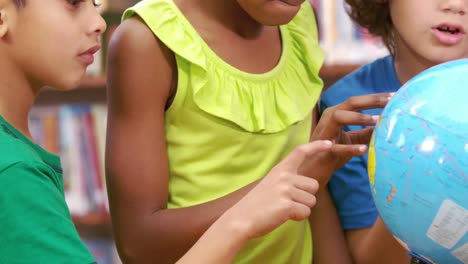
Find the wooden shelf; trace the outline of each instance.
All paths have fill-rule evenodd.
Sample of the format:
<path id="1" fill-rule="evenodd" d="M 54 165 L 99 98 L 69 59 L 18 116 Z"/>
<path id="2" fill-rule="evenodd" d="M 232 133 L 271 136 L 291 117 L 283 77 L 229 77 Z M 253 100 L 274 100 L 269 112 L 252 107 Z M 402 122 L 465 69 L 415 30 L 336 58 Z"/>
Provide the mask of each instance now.
<path id="1" fill-rule="evenodd" d="M 319 76 L 320 74 L 320 76 L 324 82 L 324 88 L 325 90 L 332 85 L 337 81 L 346 75 L 352 72 L 361 66 L 362 65 L 354 64 L 346 64 L 342 65 L 324 65 L 320 71 Z"/>
<path id="2" fill-rule="evenodd" d="M 103 76 L 89 76 L 85 77 L 78 88 L 79 89 L 98 89 L 105 88 L 106 86 L 106 79 L 105 75 L 101 75 Z"/>
<path id="3" fill-rule="evenodd" d="M 85 77 L 81 83 L 79 87 L 69 91 L 63 91 L 51 89 L 46 89 L 41 92 L 36 100 L 35 105 L 53 104 L 74 103 L 101 103 L 106 101 L 106 80 L 104 74 L 103 76 L 91 77 Z"/>
<path id="4" fill-rule="evenodd" d="M 361 66 L 362 65 L 356 64 L 338 64 L 336 65 L 324 65 L 320 71 L 320 75 L 322 78 L 326 78 L 341 77 L 355 70 Z"/>
<path id="5" fill-rule="evenodd" d="M 110 215 L 106 213 L 94 213 L 88 215 L 82 216 L 72 215 L 72 219 L 80 235 L 84 237 L 105 237 L 107 238 L 112 237 L 112 227 L 111 222 Z"/>
<path id="6" fill-rule="evenodd" d="M 101 76 L 93 76 L 85 77 L 79 87 L 70 91 L 61 91 L 50 89 L 43 91 L 36 100 L 36 104 L 40 105 L 49 104 L 76 103 L 101 103 L 106 102 L 106 79 L 105 74 Z M 342 65 L 324 65 L 320 71 L 320 77 L 325 81 L 325 89 L 345 75 L 353 71 L 362 65 L 354 64 L 344 64 Z"/>
<path id="7" fill-rule="evenodd" d="M 327 77 L 342 76 L 347 74 L 355 70 L 361 66 L 360 64 L 337 64 L 335 65 L 324 65 L 320 71 L 320 75 L 323 77 Z M 78 89 L 97 88 L 105 88 L 106 84 L 106 79 L 105 74 L 101 76 L 93 76 L 85 77 Z"/>

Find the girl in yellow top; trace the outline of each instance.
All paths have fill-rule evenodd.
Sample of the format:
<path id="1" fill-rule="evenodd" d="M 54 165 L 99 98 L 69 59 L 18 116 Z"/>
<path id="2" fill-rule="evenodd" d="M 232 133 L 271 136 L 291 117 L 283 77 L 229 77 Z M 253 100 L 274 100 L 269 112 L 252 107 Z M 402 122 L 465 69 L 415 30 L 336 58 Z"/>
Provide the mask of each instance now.
<path id="1" fill-rule="evenodd" d="M 377 118 L 353 112 L 365 108 L 383 107 L 388 99 L 388 94 L 372 95 L 352 99 L 327 111 L 311 136 L 313 109 L 322 89 L 322 80 L 317 76 L 324 57 L 318 45 L 314 13 L 308 1 L 298 0 L 145 0 L 125 12 L 123 24 L 117 29 L 111 42 L 108 65 L 109 108 L 107 154 L 107 174 L 112 218 L 120 256 L 127 263 L 173 263 L 187 251 L 217 218 L 238 201 L 266 175 L 288 173 L 274 166 L 298 146 L 311 140 L 324 139 L 344 143 L 335 145 L 324 153 L 311 155 L 300 167 L 300 173 L 315 178 L 323 187 L 333 171 L 354 155 L 364 154 L 366 147 L 355 143 L 367 143 L 372 128 L 352 134 L 341 133 L 341 124 L 373 125 Z M 312 239 L 309 221 L 288 221 L 267 235 L 251 241 L 236 254 L 235 262 L 242 263 L 312 263 Z M 318 205 L 311 215 L 311 225 L 317 242 L 314 246 L 317 260 L 326 260 L 330 263 L 345 263 L 344 259 L 326 259 L 346 257 L 341 230 L 326 193 L 323 189 L 317 194 Z M 270 205 L 255 200 L 260 211 Z M 271 203 L 281 203 L 280 199 L 272 194 Z M 328 225 L 320 225 L 320 219 L 326 220 Z"/>

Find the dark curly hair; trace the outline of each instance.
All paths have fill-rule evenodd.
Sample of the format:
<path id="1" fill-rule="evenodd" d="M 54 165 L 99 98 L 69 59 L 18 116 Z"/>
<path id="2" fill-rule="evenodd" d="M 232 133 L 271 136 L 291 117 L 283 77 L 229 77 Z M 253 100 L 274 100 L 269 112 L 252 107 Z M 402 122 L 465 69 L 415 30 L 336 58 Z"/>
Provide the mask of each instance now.
<path id="1" fill-rule="evenodd" d="M 394 28 L 390 13 L 389 0 L 346 0 L 346 2 L 349 6 L 348 13 L 353 20 L 359 25 L 365 28 L 373 35 L 381 37 L 384 43 L 393 56 L 395 52 Z"/>

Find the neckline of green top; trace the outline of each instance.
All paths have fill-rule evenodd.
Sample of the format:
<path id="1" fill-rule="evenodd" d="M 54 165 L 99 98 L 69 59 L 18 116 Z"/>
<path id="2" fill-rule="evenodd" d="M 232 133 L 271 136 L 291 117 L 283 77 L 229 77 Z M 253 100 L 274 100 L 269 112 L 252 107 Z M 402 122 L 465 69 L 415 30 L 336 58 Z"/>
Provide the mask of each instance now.
<path id="1" fill-rule="evenodd" d="M 241 70 L 233 66 L 222 59 L 216 54 L 200 35 L 198 32 L 173 1 L 168 1 L 169 4 L 172 5 L 174 10 L 177 14 L 181 20 L 189 30 L 193 31 L 205 50 L 207 55 L 209 59 L 215 63 L 218 67 L 230 73 L 242 77 L 240 78 L 249 79 L 253 81 L 263 81 L 274 77 L 281 73 L 284 67 L 289 56 L 291 47 L 290 42 L 290 37 L 288 29 L 286 25 L 279 26 L 280 30 L 281 44 L 281 53 L 280 58 L 277 64 L 270 70 L 264 73 L 252 73 Z"/>
<path id="2" fill-rule="evenodd" d="M 51 165 L 52 166 L 59 166 L 60 164 L 60 157 L 57 155 L 50 152 L 49 152 L 34 142 L 29 138 L 19 131 L 6 120 L 4 118 L 1 114 L 0 116 L 0 122 L 8 131 L 10 133 L 16 138 L 20 140 L 26 144 L 39 154 L 39 155 L 43 161 Z"/>

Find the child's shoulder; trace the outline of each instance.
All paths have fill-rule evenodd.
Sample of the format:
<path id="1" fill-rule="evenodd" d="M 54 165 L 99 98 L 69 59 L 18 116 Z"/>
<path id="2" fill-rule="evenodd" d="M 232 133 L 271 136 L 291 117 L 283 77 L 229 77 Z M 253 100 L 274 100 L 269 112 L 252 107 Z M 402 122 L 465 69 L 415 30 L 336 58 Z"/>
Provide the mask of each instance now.
<path id="1" fill-rule="evenodd" d="M 14 165 L 20 163 L 34 163 L 41 162 L 41 160 L 31 147 L 26 144 L 13 132 L 4 124 L 0 122 L 0 173 Z"/>
<path id="2" fill-rule="evenodd" d="M 183 15 L 173 1 L 167 0 L 147 0 L 145 1 L 141 1 L 127 9 L 123 14 L 122 19 L 124 21 L 127 19 L 136 15 L 140 17 L 149 27 L 159 27 L 163 25 L 166 25 L 168 21 L 174 20 L 178 17 Z"/>
<path id="3" fill-rule="evenodd" d="M 167 56 L 173 53 L 178 55 L 195 64 L 204 64 L 201 54 L 201 38 L 173 1 L 167 0 L 149 0 L 142 1 L 124 11 L 122 22 L 117 31 L 120 38 L 118 42 L 123 43 L 122 38 L 125 37 L 126 42 L 130 42 L 138 50 L 131 50 L 130 54 L 137 54 L 139 49 L 142 53 L 152 49 L 158 49 L 158 51 L 163 53 Z M 156 36 L 157 43 L 154 42 Z"/>
<path id="4" fill-rule="evenodd" d="M 393 64 L 393 60 L 391 56 L 386 56 L 364 65 L 340 79 L 326 90 L 322 95 L 322 100 L 340 100 L 340 98 L 349 98 L 350 96 L 354 96 L 372 93 L 384 92 L 392 87 L 391 90 L 395 86 L 399 86 Z"/>

